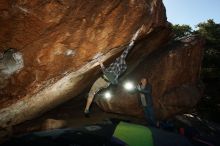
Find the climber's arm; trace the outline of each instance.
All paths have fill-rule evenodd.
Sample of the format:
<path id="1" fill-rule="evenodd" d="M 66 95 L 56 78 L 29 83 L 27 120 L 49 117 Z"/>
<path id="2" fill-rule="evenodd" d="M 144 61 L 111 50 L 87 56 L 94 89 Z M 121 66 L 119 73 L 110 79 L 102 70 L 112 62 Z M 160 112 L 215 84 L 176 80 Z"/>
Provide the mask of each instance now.
<path id="1" fill-rule="evenodd" d="M 100 65 L 103 72 L 104 72 L 105 68 L 104 64 L 103 63 L 100 59 L 98 59 L 99 65 Z"/>
<path id="2" fill-rule="evenodd" d="M 139 92 L 144 94 L 148 94 L 151 93 L 150 90 L 142 89 L 138 89 Z"/>
<path id="3" fill-rule="evenodd" d="M 152 88 L 153 87 L 149 86 L 146 88 L 141 88 L 141 86 L 139 85 L 136 87 L 138 92 L 145 94 L 151 94 L 152 90 Z"/>
<path id="4" fill-rule="evenodd" d="M 134 37 L 132 37 L 128 47 L 130 48 L 134 46 L 134 42 L 135 42 L 140 32 L 140 30 L 139 30 L 135 33 L 136 34 L 132 36 Z"/>

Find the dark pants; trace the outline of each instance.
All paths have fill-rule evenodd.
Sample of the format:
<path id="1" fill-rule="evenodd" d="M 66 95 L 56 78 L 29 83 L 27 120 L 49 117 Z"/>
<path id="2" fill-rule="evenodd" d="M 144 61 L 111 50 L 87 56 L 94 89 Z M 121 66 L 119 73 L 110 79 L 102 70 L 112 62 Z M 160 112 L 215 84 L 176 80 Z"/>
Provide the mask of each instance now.
<path id="1" fill-rule="evenodd" d="M 156 126 L 156 122 L 154 114 L 153 107 L 151 106 L 144 106 L 143 109 L 144 107 L 144 111 L 145 117 L 147 121 L 150 126 L 154 126 L 155 127 Z"/>

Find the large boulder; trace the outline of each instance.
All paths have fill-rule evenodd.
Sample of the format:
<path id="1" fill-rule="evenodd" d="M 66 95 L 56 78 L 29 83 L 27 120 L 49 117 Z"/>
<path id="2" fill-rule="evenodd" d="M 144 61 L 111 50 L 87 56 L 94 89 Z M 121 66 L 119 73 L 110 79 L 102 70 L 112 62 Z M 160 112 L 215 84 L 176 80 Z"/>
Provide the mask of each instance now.
<path id="1" fill-rule="evenodd" d="M 200 98 L 203 90 L 203 86 L 199 79 L 200 75 L 201 64 L 203 56 L 203 40 L 195 36 L 187 37 L 171 40 L 165 47 L 159 48 L 148 56 L 140 63 L 126 76 L 122 78 L 118 86 L 113 86 L 107 89 L 112 93 L 112 97 L 107 100 L 103 94 L 108 91 L 104 91 L 97 96 L 96 99 L 97 104 L 106 112 L 111 112 L 128 115 L 143 117 L 143 110 L 138 99 L 140 94 L 134 91 L 129 92 L 124 89 L 123 85 L 126 81 L 130 81 L 137 85 L 141 78 L 148 78 L 153 90 L 152 89 L 152 94 L 156 116 L 160 119 L 168 118 L 181 112 L 185 112 L 193 108 L 196 104 Z"/>
<path id="2" fill-rule="evenodd" d="M 47 1 L 43 0 L 34 0 L 30 1 L 22 0 L 13 0 L 15 1 L 1 0 L 0 5 L 0 65 L 4 69 L 0 71 L 0 127 L 4 128 L 17 124 L 35 117 L 76 96 L 82 92 L 101 74 L 100 66 L 98 68 L 97 58 L 102 57 L 107 66 L 122 51 L 123 46 L 127 45 L 135 32 L 143 25 L 143 29 L 133 49 L 130 53 L 132 59 L 127 60 L 130 66 L 129 72 L 150 53 L 164 45 L 170 39 L 170 29 L 166 19 L 165 10 L 161 0 L 88 0 L 51 0 Z M 4 58 L 9 51 L 8 48 L 13 48 L 12 54 L 9 54 L 7 59 Z"/>

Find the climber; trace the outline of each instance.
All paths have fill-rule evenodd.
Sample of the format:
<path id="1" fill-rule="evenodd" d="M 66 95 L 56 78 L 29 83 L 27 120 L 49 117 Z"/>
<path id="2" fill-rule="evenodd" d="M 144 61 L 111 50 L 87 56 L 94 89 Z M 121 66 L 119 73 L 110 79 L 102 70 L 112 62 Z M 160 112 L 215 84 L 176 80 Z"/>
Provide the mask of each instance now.
<path id="1" fill-rule="evenodd" d="M 131 49 L 132 48 L 133 48 L 135 40 L 136 40 L 140 32 L 142 31 L 143 27 L 141 27 L 135 34 L 132 38 L 128 46 L 118 58 L 112 63 L 110 65 L 108 68 L 105 68 L 102 61 L 99 58 L 98 60 L 99 64 L 101 67 L 103 74 L 103 75 L 96 80 L 92 86 L 88 94 L 88 96 L 86 106 L 84 112 L 85 116 L 88 117 L 90 112 L 89 110 L 90 106 L 91 105 L 95 95 L 96 95 L 97 92 L 104 88 L 106 88 L 111 84 L 115 85 L 118 84 L 118 77 L 123 73 L 126 71 L 127 67 L 125 60 L 127 55 Z"/>
<path id="2" fill-rule="evenodd" d="M 156 123 L 153 109 L 153 105 L 152 94 L 151 96 L 152 92 L 152 87 L 147 78 L 142 78 L 140 82 L 141 83 L 137 85 L 137 91 L 139 92 L 140 96 L 140 101 L 141 105 L 143 108 L 145 116 L 145 118 L 150 126 L 156 126 Z"/>

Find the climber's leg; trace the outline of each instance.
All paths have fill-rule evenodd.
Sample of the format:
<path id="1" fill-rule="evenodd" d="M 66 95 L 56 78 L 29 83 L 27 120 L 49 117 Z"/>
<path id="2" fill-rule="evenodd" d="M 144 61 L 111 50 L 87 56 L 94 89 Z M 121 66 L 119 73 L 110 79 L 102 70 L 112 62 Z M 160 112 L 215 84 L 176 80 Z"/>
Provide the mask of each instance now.
<path id="1" fill-rule="evenodd" d="M 92 86 L 89 92 L 86 105 L 84 112 L 84 113 L 88 115 L 89 113 L 89 109 L 93 101 L 94 97 L 98 91 L 99 91 L 104 88 L 107 88 L 108 87 L 110 83 L 101 77 L 97 79 Z"/>
<path id="2" fill-rule="evenodd" d="M 145 118 L 150 126 L 156 127 L 157 122 L 156 122 L 154 114 L 153 107 L 149 105 L 148 106 L 144 106 L 144 108 Z"/>

